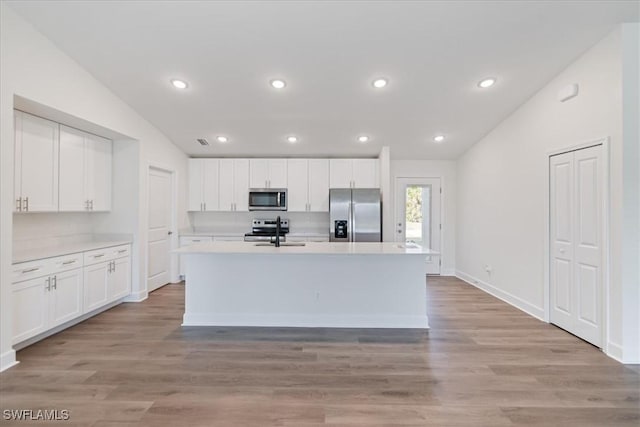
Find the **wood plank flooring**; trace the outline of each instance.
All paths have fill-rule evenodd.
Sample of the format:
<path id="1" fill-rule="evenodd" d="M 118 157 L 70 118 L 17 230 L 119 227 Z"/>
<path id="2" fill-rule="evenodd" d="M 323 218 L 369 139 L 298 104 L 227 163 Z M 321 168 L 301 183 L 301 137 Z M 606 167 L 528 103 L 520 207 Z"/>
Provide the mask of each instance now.
<path id="1" fill-rule="evenodd" d="M 539 321 L 454 278 L 429 278 L 428 291 L 431 330 L 408 330 L 304 329 L 294 328 L 181 328 L 184 295 L 182 285 L 169 285 L 155 292 L 143 303 L 121 305 L 19 352 L 20 365 L 0 374 L 0 409 L 69 409 L 71 420 L 54 425 L 107 427 L 150 426 L 514 426 L 640 426 L 640 373 L 612 360 L 592 346 L 555 327 Z M 44 421 L 0 421 L 1 425 L 47 425 Z"/>

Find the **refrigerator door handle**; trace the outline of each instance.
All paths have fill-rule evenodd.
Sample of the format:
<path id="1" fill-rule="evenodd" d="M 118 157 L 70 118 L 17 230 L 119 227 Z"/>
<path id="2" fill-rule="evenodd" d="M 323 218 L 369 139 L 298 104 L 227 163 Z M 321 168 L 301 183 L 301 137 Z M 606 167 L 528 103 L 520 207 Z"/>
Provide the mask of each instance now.
<path id="1" fill-rule="evenodd" d="M 352 198 L 349 207 L 349 211 L 350 218 L 349 222 L 350 227 L 349 234 L 349 241 L 351 242 L 355 242 L 356 240 L 356 235 L 355 210 L 355 206 Z"/>

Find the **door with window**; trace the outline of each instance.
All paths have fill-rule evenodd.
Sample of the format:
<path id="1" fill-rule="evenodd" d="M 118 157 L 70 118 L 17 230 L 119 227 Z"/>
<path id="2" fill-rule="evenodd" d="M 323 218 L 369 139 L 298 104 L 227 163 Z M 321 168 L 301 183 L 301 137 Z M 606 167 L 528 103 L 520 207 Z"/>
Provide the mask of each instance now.
<path id="1" fill-rule="evenodd" d="M 396 181 L 395 241 L 404 243 L 415 244 L 440 252 L 441 244 L 441 185 L 440 178 L 399 178 Z M 427 257 L 427 274 L 439 275 L 441 267 L 441 256 L 436 256 Z"/>

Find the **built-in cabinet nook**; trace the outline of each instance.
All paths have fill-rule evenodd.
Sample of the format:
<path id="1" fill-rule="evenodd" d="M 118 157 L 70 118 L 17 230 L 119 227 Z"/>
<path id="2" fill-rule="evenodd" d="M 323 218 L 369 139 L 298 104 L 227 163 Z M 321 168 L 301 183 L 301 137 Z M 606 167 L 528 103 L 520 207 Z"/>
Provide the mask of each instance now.
<path id="1" fill-rule="evenodd" d="M 13 336 L 12 343 L 18 347 L 24 346 L 100 312 L 123 300 L 131 291 L 131 242 L 127 237 L 102 235 L 98 238 L 66 239 L 43 246 L 31 246 L 14 252 L 11 293 L 12 297 Z M 14 175 L 15 215 L 35 215 L 45 213 L 52 215 L 77 212 L 110 212 L 112 204 L 113 143 L 110 139 L 27 113 L 15 109 L 15 170 Z"/>

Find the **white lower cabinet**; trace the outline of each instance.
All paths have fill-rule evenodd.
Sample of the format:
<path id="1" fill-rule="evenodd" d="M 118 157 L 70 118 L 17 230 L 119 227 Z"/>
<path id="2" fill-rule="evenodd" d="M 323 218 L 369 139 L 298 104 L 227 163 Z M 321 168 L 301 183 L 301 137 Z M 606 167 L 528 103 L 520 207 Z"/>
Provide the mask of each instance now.
<path id="1" fill-rule="evenodd" d="M 83 274 L 82 269 L 78 268 L 73 270 L 67 271 L 54 275 L 48 292 L 49 300 L 49 327 L 55 327 L 75 318 L 83 314 Z"/>
<path id="2" fill-rule="evenodd" d="M 13 307 L 13 343 L 21 342 L 38 334 L 82 315 L 83 274 L 81 268 L 53 274 L 13 284 L 12 291 Z"/>
<path id="3" fill-rule="evenodd" d="M 98 264 L 92 265 L 84 268 L 84 291 L 84 313 L 92 311 L 108 303 L 108 285 L 110 272 L 109 271 L 111 263 L 103 262 Z"/>
<path id="4" fill-rule="evenodd" d="M 47 312 L 48 296 L 46 292 L 45 286 L 48 282 L 48 276 L 29 280 L 12 285 L 13 343 L 21 342 L 38 334 L 46 330 L 48 326 L 47 317 Z"/>
<path id="5" fill-rule="evenodd" d="M 78 318 L 83 315 L 129 295 L 131 288 L 131 261 L 129 244 L 52 258 L 36 260 L 14 265 L 12 290 L 13 344 L 22 342 Z M 94 260 L 94 264 L 87 265 L 87 260 Z"/>

